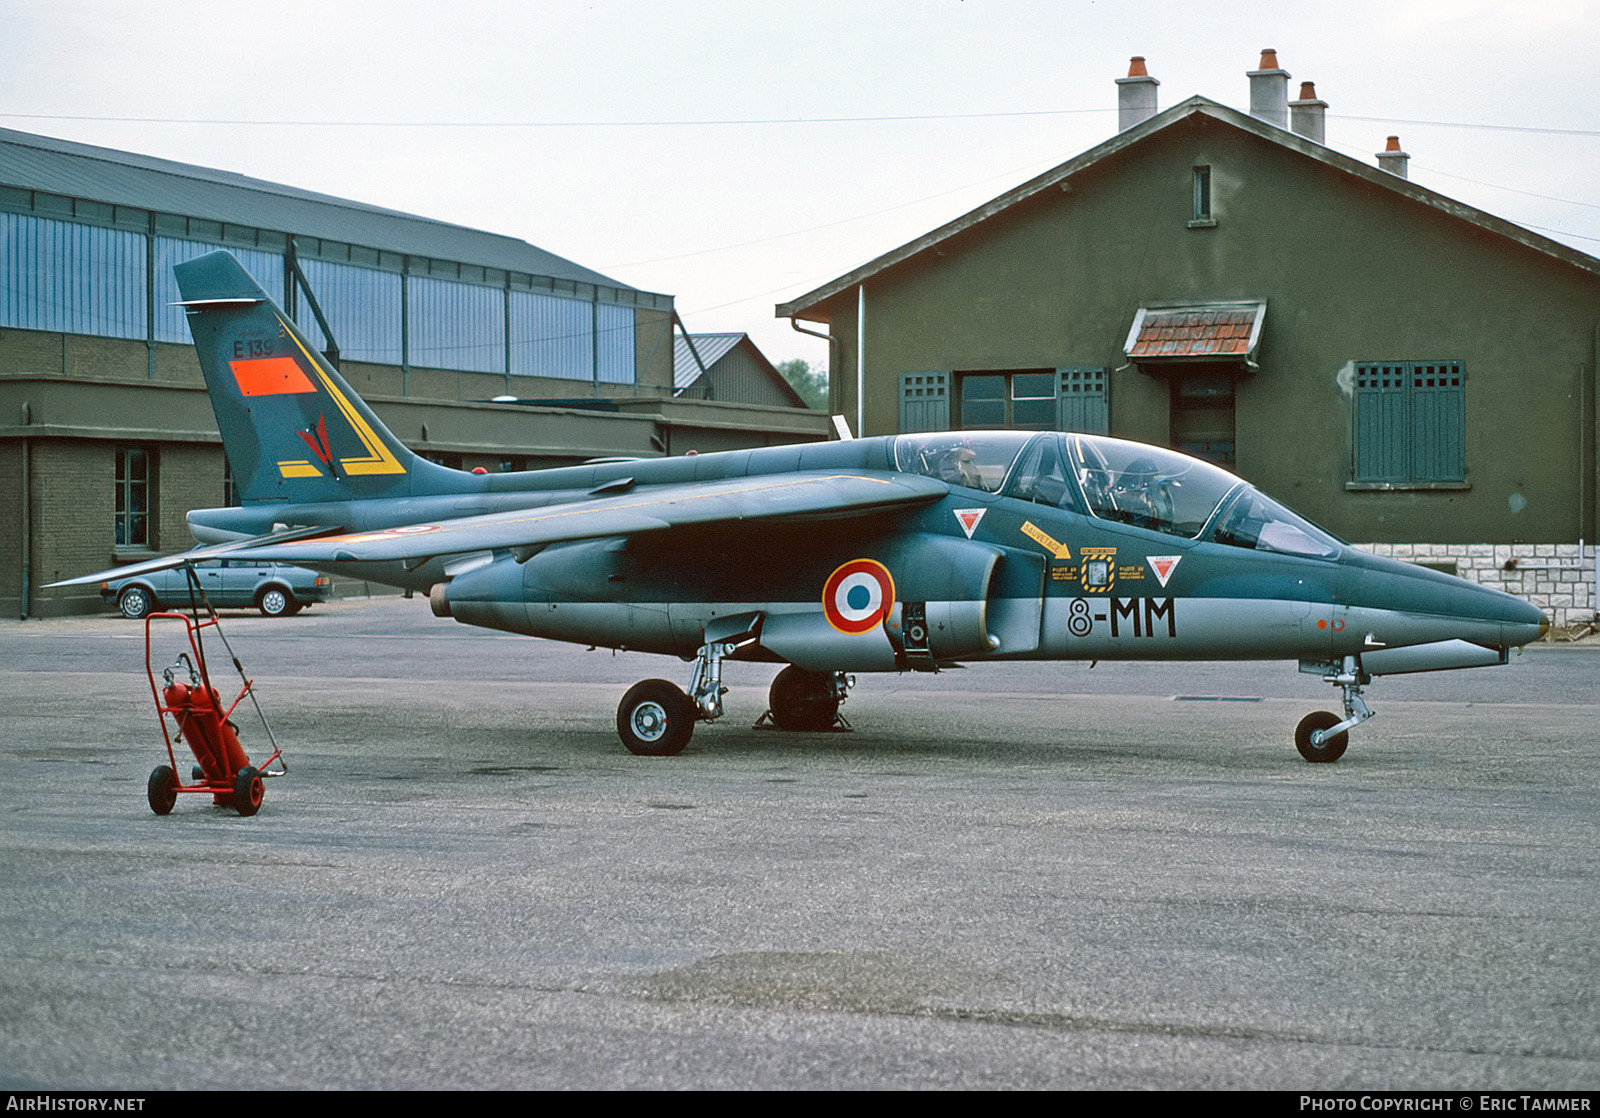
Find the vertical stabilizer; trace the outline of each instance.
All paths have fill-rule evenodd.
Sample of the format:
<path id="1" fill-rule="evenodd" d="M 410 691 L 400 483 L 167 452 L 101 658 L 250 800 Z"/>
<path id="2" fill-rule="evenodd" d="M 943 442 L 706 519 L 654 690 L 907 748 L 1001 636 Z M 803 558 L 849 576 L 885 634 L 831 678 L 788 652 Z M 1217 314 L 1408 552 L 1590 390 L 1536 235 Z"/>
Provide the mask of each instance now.
<path id="1" fill-rule="evenodd" d="M 242 500 L 303 503 L 436 493 L 467 487 L 463 476 L 417 457 L 400 443 L 229 252 L 216 251 L 176 266 L 174 271 L 231 470 Z"/>

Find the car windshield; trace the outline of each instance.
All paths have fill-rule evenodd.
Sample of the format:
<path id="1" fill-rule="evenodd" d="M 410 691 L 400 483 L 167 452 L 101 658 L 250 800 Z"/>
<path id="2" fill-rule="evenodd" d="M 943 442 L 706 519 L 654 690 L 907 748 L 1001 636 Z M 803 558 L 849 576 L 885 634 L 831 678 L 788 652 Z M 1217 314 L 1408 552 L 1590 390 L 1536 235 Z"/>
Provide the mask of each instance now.
<path id="1" fill-rule="evenodd" d="M 1224 515 L 1211 536 L 1215 542 L 1251 549 L 1322 558 L 1332 558 L 1339 553 L 1339 543 L 1329 534 L 1262 493 L 1251 489 L 1242 493 Z"/>
<path id="2" fill-rule="evenodd" d="M 1219 506 L 1243 482 L 1223 469 L 1171 450 L 1100 436 L 1069 434 L 1064 437 L 1067 460 L 1089 510 L 1096 516 L 1187 538 L 1196 538 Z"/>
<path id="3" fill-rule="evenodd" d="M 956 485 L 996 493 L 1003 484 L 1012 464 L 1033 433 L 1017 431 L 972 431 L 901 435 L 895 441 L 895 466 L 903 472 L 920 474 Z"/>

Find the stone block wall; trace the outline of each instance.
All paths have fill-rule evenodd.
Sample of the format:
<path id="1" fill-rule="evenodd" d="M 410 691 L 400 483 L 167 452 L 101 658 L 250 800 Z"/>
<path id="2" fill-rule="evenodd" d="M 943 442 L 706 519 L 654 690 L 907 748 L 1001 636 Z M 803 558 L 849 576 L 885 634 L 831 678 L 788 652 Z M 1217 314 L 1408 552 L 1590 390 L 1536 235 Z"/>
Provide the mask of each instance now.
<path id="1" fill-rule="evenodd" d="M 1600 605 L 1596 600 L 1596 547 L 1591 544 L 1570 543 L 1497 545 L 1483 544 L 1357 544 L 1370 553 L 1441 569 L 1468 580 L 1516 595 L 1547 611 L 1554 627 L 1558 631 L 1595 622 Z"/>

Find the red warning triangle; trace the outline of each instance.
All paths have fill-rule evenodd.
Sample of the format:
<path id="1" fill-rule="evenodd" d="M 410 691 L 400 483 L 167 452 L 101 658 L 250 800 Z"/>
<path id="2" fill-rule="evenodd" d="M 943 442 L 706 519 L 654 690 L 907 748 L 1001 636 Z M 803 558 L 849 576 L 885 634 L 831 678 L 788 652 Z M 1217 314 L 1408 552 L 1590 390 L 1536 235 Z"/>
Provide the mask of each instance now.
<path id="1" fill-rule="evenodd" d="M 1147 556 L 1147 562 L 1156 576 L 1162 587 L 1166 586 L 1173 571 L 1183 556 L 1178 555 L 1174 556 Z"/>
<path id="2" fill-rule="evenodd" d="M 958 509 L 953 511 L 964 531 L 967 538 L 971 539 L 978 525 L 987 510 L 979 507 L 979 509 Z"/>

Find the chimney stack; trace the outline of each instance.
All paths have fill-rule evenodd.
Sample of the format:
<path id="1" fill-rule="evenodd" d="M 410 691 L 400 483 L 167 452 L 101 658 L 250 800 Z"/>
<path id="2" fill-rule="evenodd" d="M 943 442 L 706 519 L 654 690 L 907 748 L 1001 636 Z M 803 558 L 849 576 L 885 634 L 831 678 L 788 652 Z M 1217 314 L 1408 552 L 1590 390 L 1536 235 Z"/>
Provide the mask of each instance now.
<path id="1" fill-rule="evenodd" d="M 1280 128 L 1287 129 L 1289 125 L 1287 87 L 1291 75 L 1279 67 L 1275 49 L 1267 48 L 1262 50 L 1258 70 L 1247 72 L 1250 83 L 1250 115 Z"/>
<path id="2" fill-rule="evenodd" d="M 1144 56 L 1136 56 L 1130 59 L 1129 76 L 1117 79 L 1119 107 L 1119 132 L 1127 130 L 1153 117 L 1158 111 L 1156 90 L 1160 83 L 1147 73 Z"/>
<path id="3" fill-rule="evenodd" d="M 1325 117 L 1327 102 L 1317 99 L 1313 82 L 1306 81 L 1301 84 L 1299 99 L 1289 102 L 1291 128 L 1294 133 L 1320 144 L 1325 144 Z"/>
<path id="4" fill-rule="evenodd" d="M 1392 135 L 1387 138 L 1386 149 L 1376 154 L 1378 164 L 1381 169 L 1402 178 L 1408 178 L 1408 168 L 1409 154 L 1402 150 L 1398 136 Z"/>

